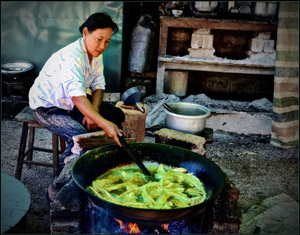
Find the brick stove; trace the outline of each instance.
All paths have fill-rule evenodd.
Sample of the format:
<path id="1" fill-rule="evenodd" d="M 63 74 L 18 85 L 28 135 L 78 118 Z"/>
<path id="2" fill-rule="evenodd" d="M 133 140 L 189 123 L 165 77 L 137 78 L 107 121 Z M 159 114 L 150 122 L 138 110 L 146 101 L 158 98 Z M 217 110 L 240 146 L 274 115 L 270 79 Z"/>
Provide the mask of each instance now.
<path id="1" fill-rule="evenodd" d="M 166 219 L 163 224 L 149 221 L 128 221 L 120 216 L 111 214 L 110 212 L 94 204 L 92 200 L 76 185 L 72 178 L 72 168 L 82 149 L 92 149 L 98 147 L 90 145 L 90 142 L 98 144 L 103 141 L 103 136 L 99 133 L 89 133 L 86 135 L 80 135 L 73 138 L 78 153 L 66 163 L 61 173 L 55 181 L 55 187 L 58 191 L 53 202 L 50 204 L 50 228 L 52 234 L 79 234 L 83 233 L 92 234 L 118 234 L 131 233 L 154 234 L 190 234 L 209 233 L 213 234 L 228 233 L 239 233 L 242 216 L 241 210 L 238 204 L 239 195 L 239 191 L 226 176 L 224 189 L 215 200 L 207 203 L 205 207 L 200 207 L 199 211 L 183 220 L 172 220 Z M 195 142 L 188 133 L 183 133 L 178 137 L 178 133 L 168 129 L 164 129 L 157 132 L 155 136 L 155 142 L 177 146 L 189 149 L 194 152 L 204 155 L 206 139 L 199 136 Z M 131 122 L 135 122 L 140 123 L 145 121 L 142 115 L 134 113 L 125 123 L 127 127 L 134 131 L 129 131 L 124 137 L 131 139 L 137 139 L 139 133 L 132 129 L 134 125 L 130 125 Z M 139 125 L 143 128 L 143 137 L 145 129 L 143 125 Z M 127 110 L 126 112 L 133 112 Z"/>
<path id="2" fill-rule="evenodd" d="M 56 187 L 58 191 L 54 200 L 50 207 L 50 223 L 51 234 L 79 234 L 83 233 L 96 234 L 118 234 L 131 233 L 127 228 L 122 230 L 118 221 L 103 209 L 93 206 L 90 199 L 80 190 L 71 177 L 71 168 L 78 157 L 75 157 L 67 163 L 56 181 Z M 239 195 L 239 191 L 230 181 L 227 176 L 224 189 L 218 197 L 210 203 L 208 203 L 204 212 L 197 215 L 184 221 L 175 221 L 169 224 L 169 229 L 163 229 L 164 225 L 154 224 L 148 225 L 138 223 L 134 226 L 139 226 L 140 233 L 153 233 L 189 234 L 193 234 L 205 233 L 212 234 L 239 233 L 242 216 L 241 210 L 238 204 Z M 121 221 L 123 224 L 128 225 L 131 221 Z M 95 225 L 100 222 L 102 223 L 101 228 Z"/>

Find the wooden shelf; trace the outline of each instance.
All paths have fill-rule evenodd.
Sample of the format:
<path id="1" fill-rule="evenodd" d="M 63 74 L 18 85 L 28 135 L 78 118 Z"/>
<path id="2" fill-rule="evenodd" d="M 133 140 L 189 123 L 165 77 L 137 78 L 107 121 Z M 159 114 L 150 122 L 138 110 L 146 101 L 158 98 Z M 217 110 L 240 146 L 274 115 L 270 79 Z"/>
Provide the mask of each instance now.
<path id="1" fill-rule="evenodd" d="M 264 22 L 258 21 L 252 21 L 230 20 L 211 19 L 199 18 L 194 18 L 182 17 L 178 18 L 162 16 L 160 19 L 160 28 L 159 51 L 159 56 L 165 56 L 166 52 L 168 36 L 168 27 L 179 28 L 203 28 L 225 30 L 245 31 L 266 32 L 266 31 L 273 32 L 277 32 L 277 23 Z"/>
<path id="2" fill-rule="evenodd" d="M 249 59 L 239 60 L 231 60 L 219 58 L 209 59 L 192 58 L 188 56 L 179 57 L 166 55 L 167 44 L 168 40 L 168 28 L 172 27 L 177 28 L 203 28 L 225 30 L 265 32 L 277 32 L 277 23 L 251 21 L 229 20 L 194 18 L 182 17 L 178 18 L 161 16 L 160 27 L 159 52 L 156 86 L 156 94 L 163 93 L 164 89 L 164 74 L 166 69 L 200 71 L 207 71 L 225 73 L 257 74 L 264 75 L 274 75 L 275 64 L 265 64 L 260 61 L 255 62 Z"/>

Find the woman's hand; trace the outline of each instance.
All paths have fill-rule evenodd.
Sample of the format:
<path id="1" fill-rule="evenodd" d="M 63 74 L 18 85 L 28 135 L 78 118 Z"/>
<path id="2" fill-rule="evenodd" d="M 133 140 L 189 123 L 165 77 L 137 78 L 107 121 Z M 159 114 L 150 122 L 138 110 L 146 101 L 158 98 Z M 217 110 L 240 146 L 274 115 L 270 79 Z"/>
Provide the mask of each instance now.
<path id="1" fill-rule="evenodd" d="M 100 115 L 95 109 L 89 100 L 84 96 L 79 96 L 75 97 L 76 96 L 72 97 L 72 100 L 74 104 L 85 117 L 83 121 L 84 122 L 93 121 L 98 127 L 102 128 L 108 137 L 113 138 L 116 143 L 121 147 L 122 145 L 119 140 L 118 136 L 122 136 L 122 134 L 117 126 L 113 123 L 107 120 Z"/>
<path id="2" fill-rule="evenodd" d="M 96 130 L 98 127 L 96 123 L 92 120 L 86 117 L 84 117 L 82 123 L 82 125 L 85 125 L 86 123 L 87 128 L 89 131 Z"/>
<path id="3" fill-rule="evenodd" d="M 115 142 L 121 147 L 122 147 L 122 145 L 119 140 L 119 136 L 122 136 L 122 134 L 119 129 L 117 125 L 112 122 L 108 121 L 107 120 L 107 125 L 105 125 L 105 127 L 103 129 L 107 136 L 114 139 Z"/>

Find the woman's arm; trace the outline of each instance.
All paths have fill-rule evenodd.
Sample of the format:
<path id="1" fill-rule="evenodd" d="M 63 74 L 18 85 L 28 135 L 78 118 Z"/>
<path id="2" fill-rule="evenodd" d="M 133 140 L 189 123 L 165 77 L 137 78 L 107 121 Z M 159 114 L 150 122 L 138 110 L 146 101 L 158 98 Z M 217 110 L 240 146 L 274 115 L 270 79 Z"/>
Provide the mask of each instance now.
<path id="1" fill-rule="evenodd" d="M 92 94 L 92 101 L 91 101 L 93 106 L 98 113 L 99 113 L 101 102 L 102 104 L 104 92 L 102 89 L 96 89 Z M 88 130 L 93 131 L 91 130 L 95 130 L 99 127 L 98 126 L 94 121 L 90 119 L 85 116 L 84 117 L 82 123 L 84 125 L 86 124 Z"/>
<path id="2" fill-rule="evenodd" d="M 104 92 L 102 89 L 99 89 L 95 90 L 92 94 L 92 104 L 93 106 L 96 110 L 97 111 L 99 112 L 100 106 L 103 100 Z"/>
<path id="3" fill-rule="evenodd" d="M 108 137 L 113 138 L 116 143 L 120 146 L 122 146 L 120 142 L 119 141 L 119 137 L 117 136 L 122 136 L 122 135 L 118 127 L 113 123 L 109 121 L 102 117 L 94 107 L 87 97 L 83 96 L 74 96 L 73 98 L 72 96 L 72 101 L 82 114 L 89 119 L 90 119 L 96 123 L 98 127 L 102 128 Z"/>

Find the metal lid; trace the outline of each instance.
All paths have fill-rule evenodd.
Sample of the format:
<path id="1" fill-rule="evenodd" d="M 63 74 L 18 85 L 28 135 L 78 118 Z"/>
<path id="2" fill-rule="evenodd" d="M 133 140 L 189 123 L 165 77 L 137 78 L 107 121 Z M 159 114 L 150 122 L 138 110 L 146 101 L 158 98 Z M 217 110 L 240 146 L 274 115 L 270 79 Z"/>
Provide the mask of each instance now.
<path id="1" fill-rule="evenodd" d="M 19 74 L 32 70 L 34 66 L 31 62 L 19 60 L 15 60 L 13 61 L 9 61 L 2 63 L 1 68 L 1 73 L 3 74 L 10 75 L 15 74 Z"/>

